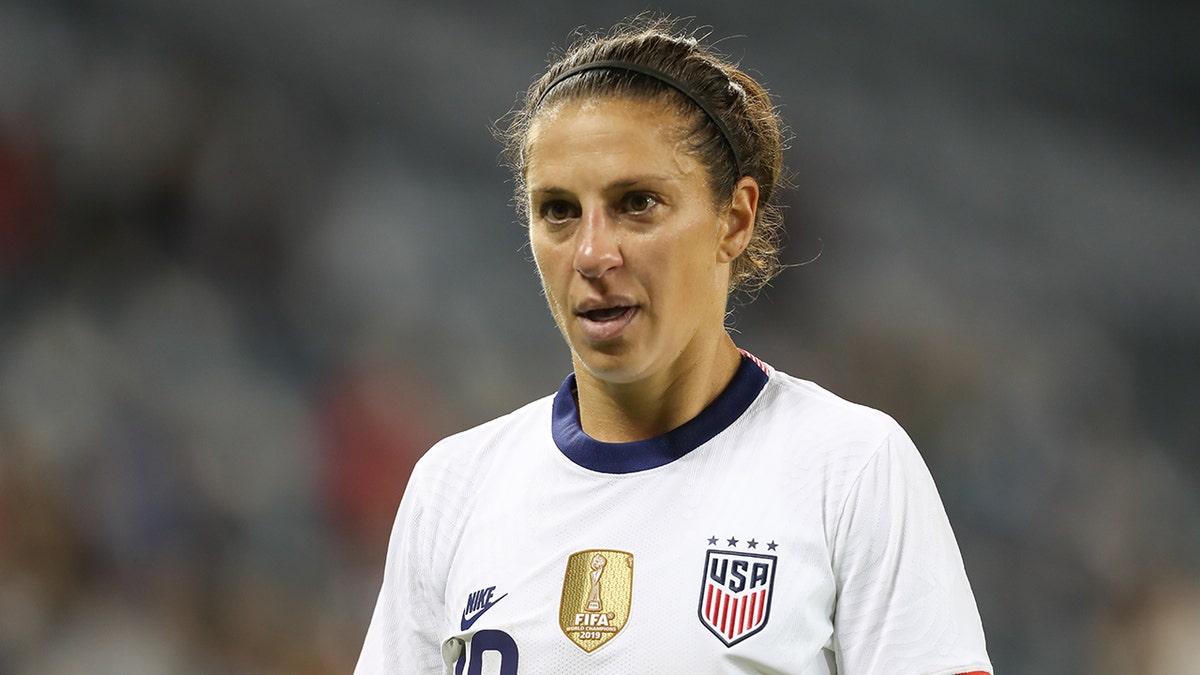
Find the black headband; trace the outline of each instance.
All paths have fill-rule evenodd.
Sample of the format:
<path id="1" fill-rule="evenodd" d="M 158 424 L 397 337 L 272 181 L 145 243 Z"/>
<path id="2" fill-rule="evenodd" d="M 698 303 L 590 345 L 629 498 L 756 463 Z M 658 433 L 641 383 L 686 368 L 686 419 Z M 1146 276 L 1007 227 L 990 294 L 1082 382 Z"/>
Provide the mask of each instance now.
<path id="1" fill-rule="evenodd" d="M 542 100 L 561 82 L 581 72 L 598 69 L 612 69 L 630 71 L 648 76 L 670 86 L 686 96 L 704 111 L 725 139 L 734 156 L 739 172 L 743 172 L 744 163 L 730 131 L 720 117 L 706 102 L 683 83 L 671 76 L 658 70 L 640 64 L 617 60 L 600 60 L 579 65 L 568 69 L 550 82 L 533 108 L 540 106 Z"/>

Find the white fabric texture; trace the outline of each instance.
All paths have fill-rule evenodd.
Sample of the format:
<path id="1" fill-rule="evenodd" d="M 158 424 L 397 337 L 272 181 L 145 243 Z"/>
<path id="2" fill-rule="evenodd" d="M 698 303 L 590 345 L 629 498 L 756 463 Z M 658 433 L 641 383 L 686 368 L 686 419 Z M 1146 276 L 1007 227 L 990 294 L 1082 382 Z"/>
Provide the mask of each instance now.
<path id="1" fill-rule="evenodd" d="M 610 474 L 577 464 L 555 443 L 553 396 L 436 444 L 418 463 L 403 498 L 390 542 L 383 584 L 357 668 L 356 675 L 461 673 L 479 675 L 541 673 L 752 673 L 800 675 L 937 674 L 991 671 L 979 616 L 952 530 L 929 472 L 906 433 L 886 414 L 844 401 L 813 384 L 764 367 L 767 377 L 751 390 L 744 409 L 706 441 L 661 466 Z M 572 554 L 597 549 L 632 553 L 632 599 L 625 624 L 608 641 L 589 653 L 569 638 L 559 618 L 567 560 Z M 709 552 L 723 560 L 770 561 L 769 603 L 760 629 L 727 645 L 703 619 Z M 642 453 L 640 444 L 619 444 L 611 452 Z"/>

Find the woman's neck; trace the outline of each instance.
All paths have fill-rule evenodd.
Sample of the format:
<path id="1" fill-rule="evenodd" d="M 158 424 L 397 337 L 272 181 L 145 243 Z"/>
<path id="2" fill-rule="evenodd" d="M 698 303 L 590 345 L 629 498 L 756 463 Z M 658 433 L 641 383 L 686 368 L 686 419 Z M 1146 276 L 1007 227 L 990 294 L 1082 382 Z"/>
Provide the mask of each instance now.
<path id="1" fill-rule="evenodd" d="M 576 361 L 577 402 L 583 431 L 596 440 L 607 442 L 624 442 L 640 440 L 660 435 L 678 427 L 695 417 L 725 389 L 736 373 L 741 361 L 740 353 L 727 334 L 722 334 L 722 338 L 709 348 L 687 351 L 671 364 L 634 382 L 613 383 L 597 378 Z"/>

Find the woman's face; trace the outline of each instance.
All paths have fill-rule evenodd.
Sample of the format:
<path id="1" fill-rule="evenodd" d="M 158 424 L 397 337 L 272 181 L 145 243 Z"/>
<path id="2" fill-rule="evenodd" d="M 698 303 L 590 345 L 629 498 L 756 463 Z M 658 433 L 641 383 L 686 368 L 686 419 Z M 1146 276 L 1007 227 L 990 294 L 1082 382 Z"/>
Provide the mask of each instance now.
<path id="1" fill-rule="evenodd" d="M 660 104 L 621 98 L 608 98 L 580 103 L 569 102 L 540 112 L 530 131 L 526 167 L 531 245 L 549 307 L 572 352 L 576 366 L 609 383 L 628 383 L 702 362 L 725 332 L 723 324 L 730 262 L 744 247 L 754 218 L 751 205 L 748 226 L 729 210 L 715 209 L 705 167 L 685 149 L 683 119 Z"/>

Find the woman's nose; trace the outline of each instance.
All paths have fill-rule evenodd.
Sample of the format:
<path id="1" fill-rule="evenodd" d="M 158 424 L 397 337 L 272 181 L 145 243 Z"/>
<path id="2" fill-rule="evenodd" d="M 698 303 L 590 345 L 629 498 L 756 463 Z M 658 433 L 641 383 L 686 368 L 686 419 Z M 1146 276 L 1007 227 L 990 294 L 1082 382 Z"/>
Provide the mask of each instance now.
<path id="1" fill-rule="evenodd" d="M 574 267 L 584 278 L 595 279 L 599 278 L 609 271 L 620 266 L 623 262 L 621 253 L 619 232 L 604 209 L 594 208 L 582 213 L 575 254 Z"/>

